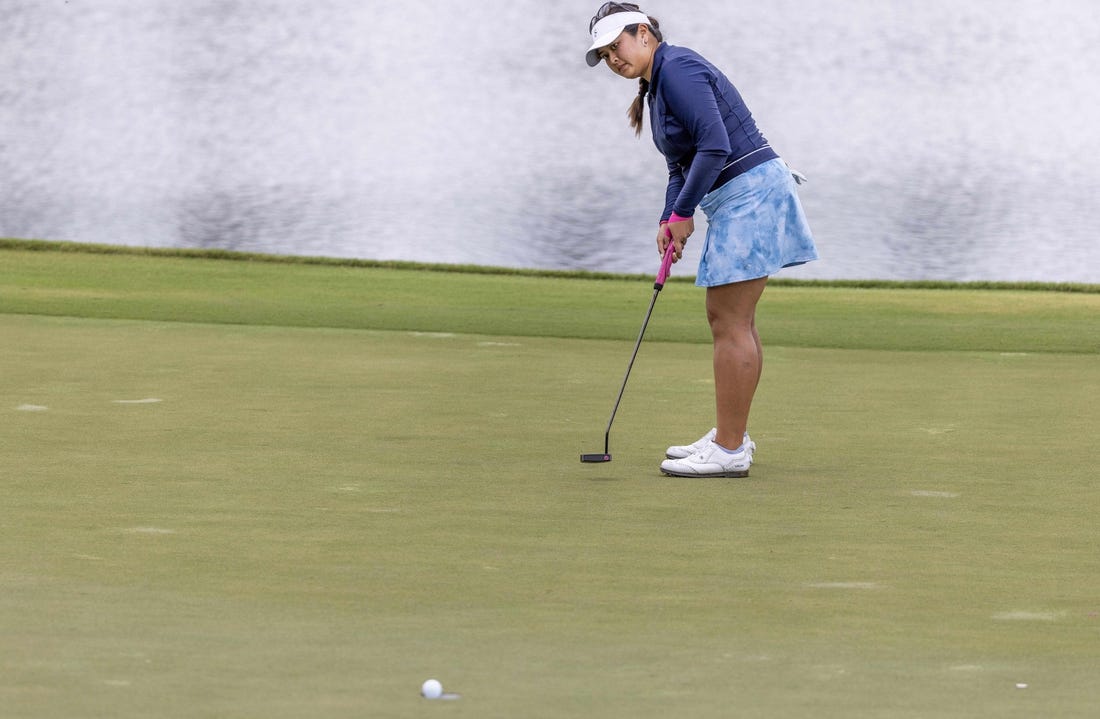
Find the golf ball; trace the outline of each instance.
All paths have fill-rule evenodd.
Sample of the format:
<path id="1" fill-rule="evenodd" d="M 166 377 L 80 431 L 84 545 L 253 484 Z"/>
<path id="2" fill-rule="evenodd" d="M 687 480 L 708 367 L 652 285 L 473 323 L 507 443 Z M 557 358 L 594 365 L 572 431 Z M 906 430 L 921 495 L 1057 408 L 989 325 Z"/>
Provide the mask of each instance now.
<path id="1" fill-rule="evenodd" d="M 443 692 L 442 684 L 437 679 L 427 679 L 422 685 L 421 692 L 422 696 L 428 699 L 437 699 L 441 697 Z"/>

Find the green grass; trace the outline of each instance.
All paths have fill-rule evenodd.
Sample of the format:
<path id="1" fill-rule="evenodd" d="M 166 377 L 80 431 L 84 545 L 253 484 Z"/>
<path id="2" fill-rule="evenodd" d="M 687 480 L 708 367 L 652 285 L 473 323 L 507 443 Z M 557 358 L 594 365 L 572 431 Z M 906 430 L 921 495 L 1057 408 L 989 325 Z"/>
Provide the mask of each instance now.
<path id="1" fill-rule="evenodd" d="M 651 290 L 646 281 L 457 274 L 399 269 L 15 250 L 0 252 L 0 470 L 5 486 L 0 568 L 0 706 L 5 717 L 790 717 L 1088 717 L 1100 701 L 1100 566 L 1095 441 L 1100 391 L 1095 296 L 1088 293 L 779 286 L 768 289 L 761 312 L 767 363 L 752 422 L 759 460 L 745 481 L 670 481 L 655 470 L 665 444 L 695 439 L 710 423 L 710 360 L 698 288 L 672 283 L 663 291 L 612 433 L 612 464 L 581 465 L 578 453 L 602 450 L 603 428 Z M 463 697 L 457 702 L 425 703 L 416 691 L 432 675 Z"/>
<path id="2" fill-rule="evenodd" d="M 584 276 L 493 275 L 391 267 L 296 262 L 250 261 L 247 254 L 231 260 L 129 252 L 85 252 L 78 244 L 63 252 L 26 249 L 26 243 L 17 243 L 14 250 L 0 251 L 0 312 L 100 318 L 492 334 L 590 339 L 634 339 L 652 293 L 652 278 L 613 281 Z M 805 283 L 770 287 L 758 317 L 769 345 L 900 350 L 965 350 L 1100 353 L 1100 293 L 958 287 L 951 290 L 915 286 L 849 287 Z M 658 321 L 647 332 L 648 341 L 709 343 L 701 290 L 682 280 L 669 283 L 660 295 Z"/>

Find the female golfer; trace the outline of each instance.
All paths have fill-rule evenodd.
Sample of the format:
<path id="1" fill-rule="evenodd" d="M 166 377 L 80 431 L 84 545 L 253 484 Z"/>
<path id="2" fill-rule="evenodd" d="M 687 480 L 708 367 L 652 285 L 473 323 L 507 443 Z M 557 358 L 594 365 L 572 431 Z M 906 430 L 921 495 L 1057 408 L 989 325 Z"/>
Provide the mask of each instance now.
<path id="1" fill-rule="evenodd" d="M 670 241 L 674 246 L 674 261 L 682 257 L 683 246 L 694 230 L 693 214 L 701 206 L 707 218 L 708 226 L 695 284 L 706 288 L 706 312 L 712 333 L 717 426 L 693 444 L 669 447 L 660 468 L 666 475 L 696 477 L 747 477 L 755 447 L 747 432 L 749 411 L 762 369 L 762 350 L 755 323 L 755 310 L 770 275 L 780 269 L 818 259 L 814 243 L 797 195 L 791 172 L 761 134 L 739 93 L 722 72 L 693 50 L 664 43 L 658 23 L 633 4 L 609 2 L 600 7 L 590 24 L 592 43 L 585 57 L 590 67 L 602 61 L 620 77 L 640 80 L 639 92 L 627 114 L 637 135 L 641 133 L 646 98 L 649 102 L 651 131 L 655 144 L 667 161 L 669 178 L 656 243 L 662 255 Z"/>

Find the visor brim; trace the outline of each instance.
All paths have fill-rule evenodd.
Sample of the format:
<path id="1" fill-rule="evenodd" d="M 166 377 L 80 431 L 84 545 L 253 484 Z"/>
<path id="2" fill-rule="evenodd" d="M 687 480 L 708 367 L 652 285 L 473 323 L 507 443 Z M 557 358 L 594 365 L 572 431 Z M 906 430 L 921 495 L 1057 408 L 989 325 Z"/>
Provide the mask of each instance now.
<path id="1" fill-rule="evenodd" d="M 636 12 L 625 12 L 608 15 L 597 22 L 591 32 L 594 41 L 586 53 L 586 62 L 590 68 L 600 63 L 598 50 L 611 44 L 617 39 L 628 26 L 649 23 L 649 18 L 644 13 Z"/>
<path id="2" fill-rule="evenodd" d="M 588 50 L 585 57 L 587 63 L 589 67 L 593 67 L 599 64 L 601 61 L 599 54 L 600 49 L 613 43 L 622 34 L 621 30 L 619 34 L 595 41 Z"/>

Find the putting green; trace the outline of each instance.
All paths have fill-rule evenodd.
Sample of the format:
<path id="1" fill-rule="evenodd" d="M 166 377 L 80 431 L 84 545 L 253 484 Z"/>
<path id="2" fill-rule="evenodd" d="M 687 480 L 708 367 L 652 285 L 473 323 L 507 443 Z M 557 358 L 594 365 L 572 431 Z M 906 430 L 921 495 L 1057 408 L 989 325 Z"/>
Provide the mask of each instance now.
<path id="1" fill-rule="evenodd" d="M 0 569 L 0 705 L 10 717 L 411 717 L 442 713 L 458 717 L 971 717 L 1090 716 L 1100 701 L 1100 561 L 1095 478 L 1100 370 L 1096 354 L 1034 353 L 1033 338 L 987 332 L 995 351 L 909 351 L 771 346 L 751 426 L 759 458 L 748 480 L 671 480 L 656 472 L 664 445 L 693 440 L 710 426 L 710 349 L 694 340 L 645 343 L 611 433 L 612 463 L 582 466 L 578 453 L 602 450 L 603 431 L 634 337 L 598 340 L 442 331 L 216 324 L 0 314 L 0 472 L 5 484 Z M 635 329 L 649 292 L 645 285 L 591 282 L 611 298 L 641 296 L 610 313 Z M 669 289 L 671 313 L 659 304 L 651 331 L 667 339 L 679 301 L 699 312 L 698 295 L 686 285 Z M 8 312 L 33 292 L 57 297 L 69 290 L 9 279 L 0 304 Z M 298 278 L 299 317 L 326 311 L 326 285 Z M 135 311 L 166 312 L 152 282 L 137 302 L 131 286 L 116 290 Z M 433 676 L 462 698 L 436 704 L 418 698 L 420 683 Z M 265 303 L 221 299 L 231 322 Z M 856 315 L 835 317 L 833 338 L 847 326 L 874 338 Z M 216 295 L 194 291 L 195 306 L 217 304 Z M 93 316 L 112 300 L 82 299 Z"/>

